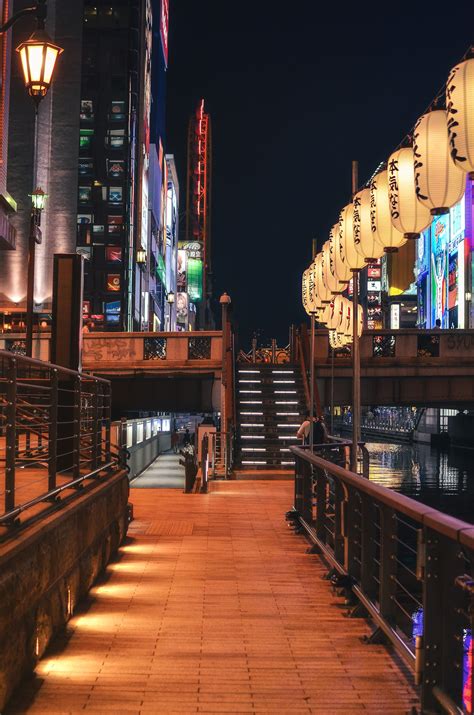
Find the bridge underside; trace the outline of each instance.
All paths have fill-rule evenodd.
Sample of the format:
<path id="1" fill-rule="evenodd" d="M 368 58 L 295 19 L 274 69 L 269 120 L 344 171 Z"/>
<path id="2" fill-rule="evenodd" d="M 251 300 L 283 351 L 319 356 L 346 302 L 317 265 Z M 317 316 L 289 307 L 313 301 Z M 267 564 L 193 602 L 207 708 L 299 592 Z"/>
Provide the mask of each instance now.
<path id="1" fill-rule="evenodd" d="M 112 409 L 113 417 L 117 418 L 128 413 L 142 411 L 193 412 L 210 412 L 220 409 L 219 397 L 220 393 L 220 379 L 215 377 L 214 373 L 186 374 L 155 374 L 141 375 L 137 374 L 121 375 L 107 374 L 102 375 L 112 382 Z"/>
<path id="2" fill-rule="evenodd" d="M 395 405 L 466 409 L 474 409 L 474 378 L 471 376 L 441 375 L 386 376 L 368 375 L 361 377 L 361 404 L 366 406 L 371 405 L 384 405 L 391 406 Z M 334 379 L 334 397 L 333 401 L 335 405 L 349 405 L 352 401 L 352 378 L 348 376 L 342 376 L 335 374 Z M 331 403 L 331 376 L 327 374 L 317 379 L 321 403 L 328 407 Z"/>

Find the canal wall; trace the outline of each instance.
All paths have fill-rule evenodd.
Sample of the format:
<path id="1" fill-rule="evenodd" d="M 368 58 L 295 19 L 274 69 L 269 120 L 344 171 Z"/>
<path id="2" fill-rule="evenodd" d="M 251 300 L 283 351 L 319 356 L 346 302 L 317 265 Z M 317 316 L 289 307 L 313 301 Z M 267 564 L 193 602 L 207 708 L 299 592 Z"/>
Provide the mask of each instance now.
<path id="1" fill-rule="evenodd" d="M 78 603 L 87 593 L 98 576 L 116 552 L 126 534 L 128 521 L 127 512 L 129 485 L 126 472 L 122 470 L 105 480 L 94 482 L 85 487 L 82 494 L 58 511 L 17 533 L 15 537 L 0 546 L 0 711 L 23 678 L 32 672 L 53 636 L 64 627 Z"/>

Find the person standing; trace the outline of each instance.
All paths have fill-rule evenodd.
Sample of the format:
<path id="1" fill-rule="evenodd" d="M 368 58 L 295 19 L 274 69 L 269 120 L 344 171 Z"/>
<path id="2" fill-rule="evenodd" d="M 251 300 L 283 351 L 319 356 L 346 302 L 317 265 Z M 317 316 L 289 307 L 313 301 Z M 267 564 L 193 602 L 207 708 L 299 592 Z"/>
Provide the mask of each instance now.
<path id="1" fill-rule="evenodd" d="M 321 417 L 313 416 L 312 419 L 313 441 L 313 445 L 317 445 L 325 443 L 327 440 L 327 431 Z M 310 444 L 311 417 L 309 411 L 305 412 L 305 417 L 296 434 L 298 438 L 303 440 L 303 444 Z"/>

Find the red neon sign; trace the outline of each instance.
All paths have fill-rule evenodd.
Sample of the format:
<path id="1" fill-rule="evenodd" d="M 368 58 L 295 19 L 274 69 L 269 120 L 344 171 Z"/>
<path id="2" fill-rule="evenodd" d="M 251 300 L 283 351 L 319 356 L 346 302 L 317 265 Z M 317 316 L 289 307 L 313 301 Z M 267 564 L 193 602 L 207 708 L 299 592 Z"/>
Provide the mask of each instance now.
<path id="1" fill-rule="evenodd" d="M 166 67 L 168 66 L 168 53 L 169 31 L 169 0 L 161 0 L 161 7 L 160 32 L 164 58 Z"/>

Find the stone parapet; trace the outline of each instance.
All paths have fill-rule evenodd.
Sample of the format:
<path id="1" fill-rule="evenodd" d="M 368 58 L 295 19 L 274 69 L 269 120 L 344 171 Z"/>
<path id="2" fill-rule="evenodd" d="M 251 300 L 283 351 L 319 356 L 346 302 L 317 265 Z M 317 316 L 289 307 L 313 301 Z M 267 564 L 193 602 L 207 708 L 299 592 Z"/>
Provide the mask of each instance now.
<path id="1" fill-rule="evenodd" d="M 76 605 L 87 593 L 98 576 L 116 552 L 127 531 L 127 507 L 129 491 L 128 479 L 125 471 L 120 471 L 106 479 L 88 486 L 81 495 L 58 511 L 21 532 L 14 539 L 0 546 L 0 713 L 15 688 L 25 676 L 32 672 L 53 636 L 65 626 Z"/>

